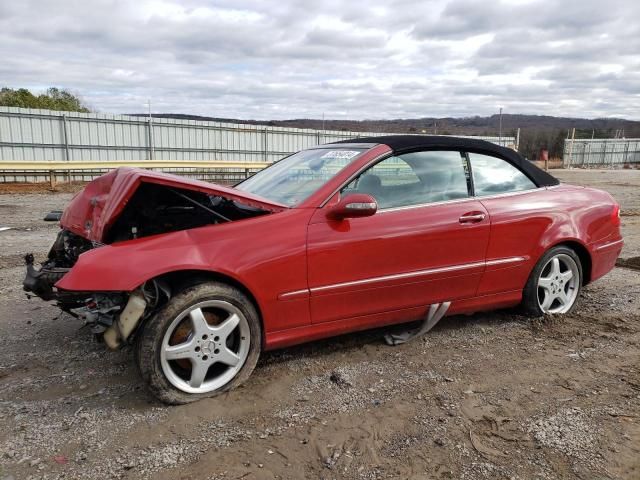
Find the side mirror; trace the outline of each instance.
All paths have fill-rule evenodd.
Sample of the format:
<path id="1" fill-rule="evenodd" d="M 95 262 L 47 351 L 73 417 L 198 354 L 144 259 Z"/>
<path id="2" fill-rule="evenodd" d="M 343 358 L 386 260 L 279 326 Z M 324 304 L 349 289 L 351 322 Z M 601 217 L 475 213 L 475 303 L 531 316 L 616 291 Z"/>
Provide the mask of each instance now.
<path id="1" fill-rule="evenodd" d="M 371 195 L 359 193 L 355 193 L 353 194 L 349 194 L 344 197 L 334 206 L 330 209 L 329 214 L 330 217 L 337 220 L 341 220 L 347 218 L 354 218 L 371 216 L 375 214 L 377 210 L 377 202 Z"/>

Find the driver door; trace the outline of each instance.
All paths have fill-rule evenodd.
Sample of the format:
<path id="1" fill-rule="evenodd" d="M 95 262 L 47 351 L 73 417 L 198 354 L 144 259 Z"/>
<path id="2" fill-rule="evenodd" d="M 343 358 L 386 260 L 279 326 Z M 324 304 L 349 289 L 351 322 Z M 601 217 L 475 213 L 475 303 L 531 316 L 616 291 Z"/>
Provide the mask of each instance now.
<path id="1" fill-rule="evenodd" d="M 383 325 L 403 311 L 443 301 L 451 301 L 474 296 L 482 274 L 489 237 L 490 223 L 487 211 L 480 202 L 469 196 L 470 184 L 468 163 L 465 156 L 455 151 L 424 151 L 388 158 L 368 169 L 336 196 L 351 192 L 368 193 L 378 201 L 378 213 L 369 217 L 334 220 L 326 215 L 337 198 L 331 200 L 313 216 L 308 227 L 308 276 L 312 322 L 316 323 L 370 319 L 370 325 Z"/>

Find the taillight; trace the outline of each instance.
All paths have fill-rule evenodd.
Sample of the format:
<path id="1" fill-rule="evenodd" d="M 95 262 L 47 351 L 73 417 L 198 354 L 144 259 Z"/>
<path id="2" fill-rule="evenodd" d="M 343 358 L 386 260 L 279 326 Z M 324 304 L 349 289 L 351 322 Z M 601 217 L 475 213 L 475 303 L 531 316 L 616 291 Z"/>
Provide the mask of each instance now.
<path id="1" fill-rule="evenodd" d="M 613 225 L 618 227 L 621 223 L 620 210 L 620 205 L 616 204 L 615 203 L 614 208 L 611 216 L 611 220 Z"/>

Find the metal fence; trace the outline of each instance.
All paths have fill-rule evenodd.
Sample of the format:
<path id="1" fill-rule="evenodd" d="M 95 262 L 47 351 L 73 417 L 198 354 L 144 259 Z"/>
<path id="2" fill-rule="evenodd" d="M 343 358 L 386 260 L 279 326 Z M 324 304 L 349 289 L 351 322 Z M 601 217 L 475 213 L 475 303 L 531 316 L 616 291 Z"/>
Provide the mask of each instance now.
<path id="1" fill-rule="evenodd" d="M 564 144 L 563 167 L 591 167 L 595 168 L 599 167 L 603 168 L 620 167 L 632 164 L 640 165 L 640 139 L 567 139 Z"/>
<path id="2" fill-rule="evenodd" d="M 0 180 L 12 181 L 11 172 L 1 164 L 7 165 L 11 162 L 49 161 L 54 162 L 169 160 L 176 161 L 198 161 L 211 162 L 212 167 L 218 161 L 256 163 L 273 162 L 289 154 L 312 146 L 356 137 L 385 135 L 380 132 L 360 132 L 287 128 L 247 124 L 125 116 L 0 107 Z M 515 147 L 517 139 L 513 137 L 476 137 L 507 146 Z M 18 180 L 27 179 L 26 170 L 13 178 Z"/>

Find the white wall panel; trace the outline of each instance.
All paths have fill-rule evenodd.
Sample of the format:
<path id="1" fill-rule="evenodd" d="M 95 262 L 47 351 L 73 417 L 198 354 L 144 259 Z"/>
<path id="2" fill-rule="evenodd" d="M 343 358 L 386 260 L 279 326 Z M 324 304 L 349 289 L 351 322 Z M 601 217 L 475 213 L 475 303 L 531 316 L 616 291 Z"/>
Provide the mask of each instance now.
<path id="1" fill-rule="evenodd" d="M 257 125 L 170 119 L 150 119 L 143 117 L 121 116 L 0 107 L 0 171 L 2 161 L 19 161 L 144 160 L 152 158 L 156 160 L 182 160 L 272 162 L 296 151 L 319 144 L 363 136 L 378 136 L 382 133 L 323 131 Z M 515 138 L 503 137 L 501 144 L 514 144 Z M 498 143 L 498 137 L 477 137 Z"/>

